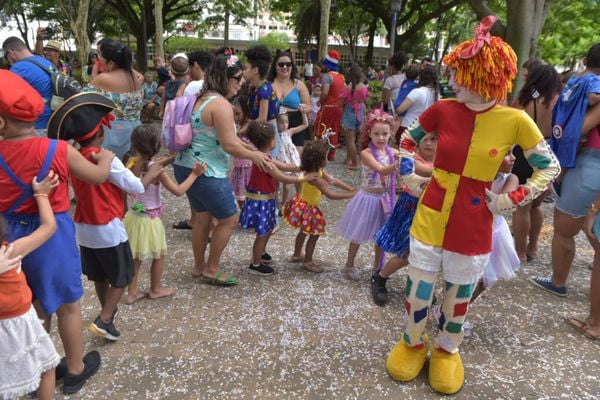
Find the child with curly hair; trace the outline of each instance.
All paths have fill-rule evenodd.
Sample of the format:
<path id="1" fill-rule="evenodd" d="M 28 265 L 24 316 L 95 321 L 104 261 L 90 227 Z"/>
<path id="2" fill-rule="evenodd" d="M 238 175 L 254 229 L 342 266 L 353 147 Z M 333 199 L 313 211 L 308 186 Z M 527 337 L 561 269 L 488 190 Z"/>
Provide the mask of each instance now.
<path id="1" fill-rule="evenodd" d="M 326 173 L 324 169 L 327 163 L 328 146 L 318 141 L 314 141 L 305 146 L 301 158 L 301 171 L 306 174 L 318 172 L 319 177 L 310 182 L 303 182 L 300 193 L 285 204 L 283 211 L 284 220 L 293 228 L 301 228 L 295 240 L 295 247 L 291 262 L 302 262 L 303 268 L 308 271 L 319 273 L 324 271 L 323 266 L 313 261 L 313 255 L 318 238 L 325 233 L 325 227 L 326 223 L 322 212 L 318 207 L 323 194 L 330 199 L 335 200 L 349 199 L 356 193 L 356 189 Z M 329 184 L 344 190 L 341 192 L 335 192 L 329 189 Z M 302 251 L 307 234 L 309 236 L 303 256 Z"/>

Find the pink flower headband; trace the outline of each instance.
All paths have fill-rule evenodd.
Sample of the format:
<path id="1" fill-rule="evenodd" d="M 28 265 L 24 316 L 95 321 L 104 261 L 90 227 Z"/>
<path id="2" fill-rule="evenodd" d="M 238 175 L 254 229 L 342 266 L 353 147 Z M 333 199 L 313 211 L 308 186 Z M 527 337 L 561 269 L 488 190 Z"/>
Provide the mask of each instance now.
<path id="1" fill-rule="evenodd" d="M 239 58 L 235 55 L 230 55 L 228 59 L 227 60 L 227 64 L 228 68 L 234 67 L 233 66 L 237 63 L 239 63 Z"/>
<path id="2" fill-rule="evenodd" d="M 367 123 L 383 122 L 386 123 L 393 124 L 394 122 L 394 117 L 391 115 L 379 109 L 376 109 L 367 114 L 366 119 Z"/>

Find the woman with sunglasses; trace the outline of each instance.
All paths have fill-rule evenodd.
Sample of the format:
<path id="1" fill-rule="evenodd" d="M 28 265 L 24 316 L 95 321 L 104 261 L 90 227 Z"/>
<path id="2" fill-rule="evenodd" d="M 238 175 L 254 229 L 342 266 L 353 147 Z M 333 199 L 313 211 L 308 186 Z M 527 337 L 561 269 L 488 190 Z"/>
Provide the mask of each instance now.
<path id="1" fill-rule="evenodd" d="M 308 108 L 310 105 L 310 95 L 306 86 L 303 81 L 298 79 L 298 69 L 291 54 L 287 51 L 277 51 L 277 53 L 269 73 L 268 79 L 272 84 L 274 92 L 279 102 L 280 108 L 285 106 L 289 121 L 289 128 L 293 128 L 302 125 L 303 121 L 301 109 L 301 104 Z M 292 136 L 292 140 L 301 155 L 307 131 L 308 130 L 304 130 Z"/>
<path id="2" fill-rule="evenodd" d="M 241 158 L 249 159 L 263 170 L 269 169 L 268 155 L 260 152 L 248 150 L 236 134 L 233 110 L 227 99 L 236 95 L 240 89 L 243 77 L 243 66 L 237 57 L 226 50 L 226 53 L 217 55 L 206 73 L 202 91 L 200 92 L 192 113 L 192 130 L 198 134 L 194 135 L 191 146 L 178 153 L 174 165 L 175 178 L 180 183 L 187 178 L 196 162 L 204 163 L 209 167 L 203 176 L 198 178 L 187 192 L 188 198 L 196 214 L 192 231 L 192 242 L 194 258 L 193 276 L 203 278 L 212 284 L 230 286 L 238 284 L 240 280 L 219 268 L 220 258 L 238 221 L 238 210 L 231 185 L 227 177 L 230 155 Z M 205 256 L 211 223 L 213 218 L 218 221 L 212 233 L 208 260 Z"/>

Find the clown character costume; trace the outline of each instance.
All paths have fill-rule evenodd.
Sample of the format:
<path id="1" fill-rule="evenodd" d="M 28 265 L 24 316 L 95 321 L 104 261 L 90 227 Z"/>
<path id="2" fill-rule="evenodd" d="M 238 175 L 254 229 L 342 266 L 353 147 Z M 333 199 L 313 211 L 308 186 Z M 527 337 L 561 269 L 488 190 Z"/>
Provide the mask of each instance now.
<path id="1" fill-rule="evenodd" d="M 115 316 L 119 301 L 125 289 L 134 276 L 134 265 L 128 237 L 122 220 L 124 213 L 124 192 L 143 193 L 149 181 L 143 182 L 124 166 L 120 159 L 114 157 L 111 162 L 108 178 L 101 184 L 91 184 L 75 176 L 71 177 L 73 188 L 77 201 L 73 218 L 75 223 L 77 240 L 81 257 L 81 268 L 84 275 L 93 282 L 100 301 L 100 313 L 88 326 L 88 330 L 97 336 L 116 342 L 121 335 L 114 325 Z M 113 101 L 97 93 L 90 92 L 77 94 L 67 99 L 49 120 L 49 133 L 64 141 L 73 140 L 79 144 L 79 152 L 87 160 L 93 162 L 94 156 L 102 147 L 105 137 L 105 129 L 109 129 L 115 117 L 111 114 L 117 107 Z M 156 170 L 154 176 L 161 172 Z"/>
<path id="2" fill-rule="evenodd" d="M 475 30 L 476 37 L 461 44 L 443 59 L 451 70 L 451 84 L 457 99 L 439 101 L 428 109 L 402 135 L 400 147 L 402 157 L 413 157 L 413 149 L 427 133 L 436 133 L 438 137 L 437 153 L 432 177 L 426 185 L 427 179 L 410 173 L 401 179 L 414 194 L 422 191 L 411 228 L 409 267 L 406 288 L 406 309 L 408 320 L 404 334 L 388 355 L 386 366 L 391 378 L 406 382 L 416 379 L 423 367 L 429 352 L 429 340 L 424 331 L 437 277 L 441 272 L 444 282 L 444 295 L 439 323 L 439 337 L 432 346 L 429 367 L 429 382 L 432 388 L 443 394 L 454 394 L 463 387 L 465 370 L 458 350 L 464 336 L 463 326 L 468 310 L 469 300 L 486 267 L 492 247 L 492 227 L 494 214 L 509 213 L 540 195 L 560 172 L 559 164 L 533 120 L 524 111 L 500 105 L 512 88 L 512 81 L 517 73 L 517 58 L 510 46 L 501 39 L 490 35 L 489 31 L 498 18 L 488 15 Z M 489 190 L 505 155 L 514 144 L 520 145 L 535 174 L 525 183 L 510 193 L 495 194 Z"/>

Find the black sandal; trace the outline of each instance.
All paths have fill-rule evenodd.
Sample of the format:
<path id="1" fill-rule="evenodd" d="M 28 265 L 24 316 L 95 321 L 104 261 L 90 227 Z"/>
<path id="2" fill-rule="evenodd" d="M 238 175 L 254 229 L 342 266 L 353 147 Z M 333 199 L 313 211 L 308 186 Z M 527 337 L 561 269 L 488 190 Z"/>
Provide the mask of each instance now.
<path id="1" fill-rule="evenodd" d="M 193 227 L 189 225 L 188 220 L 186 219 L 182 220 L 178 221 L 180 222 L 175 223 L 172 225 L 173 229 L 184 230 L 191 230 Z"/>

